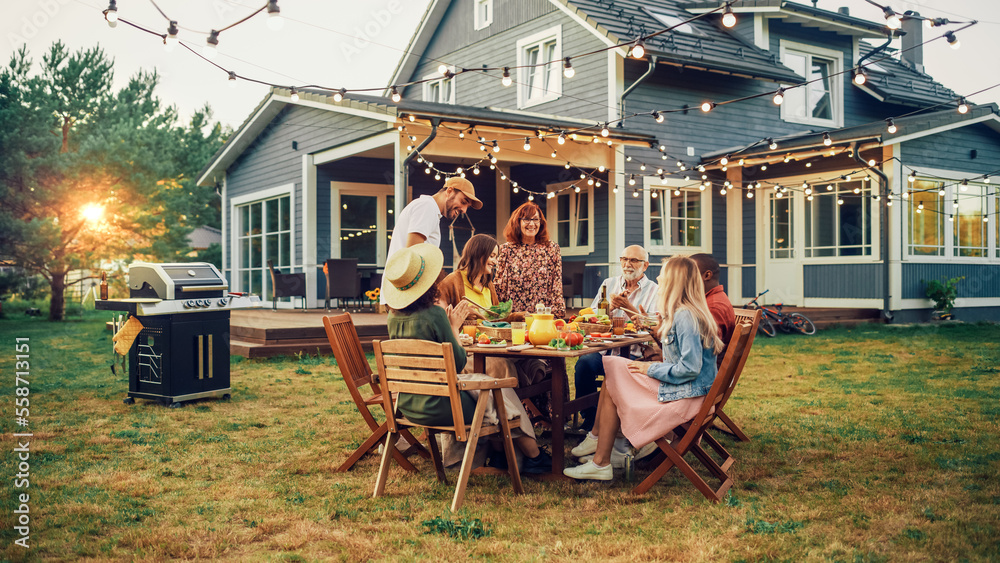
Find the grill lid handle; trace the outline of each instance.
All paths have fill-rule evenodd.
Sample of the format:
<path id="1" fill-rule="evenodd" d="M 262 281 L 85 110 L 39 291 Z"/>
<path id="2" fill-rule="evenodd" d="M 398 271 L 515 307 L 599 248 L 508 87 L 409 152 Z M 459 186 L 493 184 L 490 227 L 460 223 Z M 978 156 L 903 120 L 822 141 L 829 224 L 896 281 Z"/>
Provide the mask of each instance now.
<path id="1" fill-rule="evenodd" d="M 177 289 L 183 292 L 187 291 L 189 292 L 198 291 L 227 290 L 229 285 L 215 285 L 211 286 L 199 285 L 195 285 L 193 286 L 182 286 Z"/>

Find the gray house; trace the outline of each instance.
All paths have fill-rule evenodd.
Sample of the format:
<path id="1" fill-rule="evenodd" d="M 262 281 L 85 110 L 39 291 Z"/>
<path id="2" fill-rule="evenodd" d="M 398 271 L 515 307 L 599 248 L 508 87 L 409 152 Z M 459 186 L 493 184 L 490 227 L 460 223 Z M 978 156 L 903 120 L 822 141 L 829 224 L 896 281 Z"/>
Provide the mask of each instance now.
<path id="1" fill-rule="evenodd" d="M 486 206 L 444 229 L 449 260 L 472 232 L 500 233 L 511 211 L 530 197 L 541 204 L 566 261 L 585 262 L 585 296 L 615 269 L 621 247 L 642 243 L 656 259 L 678 253 L 711 252 L 724 264 L 724 286 L 736 305 L 767 288 L 769 300 L 802 306 L 879 308 L 897 320 L 926 320 L 931 304 L 924 296 L 924 280 L 963 276 L 957 305 L 962 319 L 1000 318 L 1000 196 L 989 178 L 1000 174 L 1000 117 L 996 105 L 960 106 L 963 99 L 922 72 L 922 48 L 944 48 L 943 40 L 923 47 L 921 19 L 904 17 L 901 53 L 888 48 L 886 25 L 783 0 L 734 1 L 735 27 L 722 25 L 724 2 L 667 0 L 437 0 L 431 3 L 391 81 L 402 100 L 306 91 L 293 103 L 288 90 L 274 89 L 199 176 L 199 183 L 222 186 L 225 266 L 233 287 L 270 296 L 265 264 L 269 258 L 282 268 L 306 272 L 313 306 L 323 295 L 322 263 L 327 258 L 356 257 L 373 272 L 383 264 L 393 216 L 413 197 L 438 190 L 444 176 L 462 168 Z M 640 38 L 645 52 L 639 58 L 634 48 Z"/>

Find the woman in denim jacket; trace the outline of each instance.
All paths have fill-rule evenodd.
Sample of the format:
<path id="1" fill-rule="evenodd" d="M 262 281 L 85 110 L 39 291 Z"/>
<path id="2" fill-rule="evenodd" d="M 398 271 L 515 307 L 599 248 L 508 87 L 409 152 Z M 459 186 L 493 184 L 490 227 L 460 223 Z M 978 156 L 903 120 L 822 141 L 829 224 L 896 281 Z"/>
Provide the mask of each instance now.
<path id="1" fill-rule="evenodd" d="M 578 479 L 612 480 L 611 455 L 614 441 L 619 429 L 635 448 L 642 447 L 695 417 L 717 374 L 716 356 L 723 348 L 716 324 L 708 308 L 698 265 L 687 256 L 675 256 L 664 262 L 657 280 L 659 287 L 657 298 L 658 309 L 665 315 L 656 331 L 662 343 L 663 362 L 637 362 L 614 356 L 605 356 L 606 378 L 599 403 L 597 416 L 601 430 L 594 458 L 579 466 L 565 469 L 563 474 Z"/>

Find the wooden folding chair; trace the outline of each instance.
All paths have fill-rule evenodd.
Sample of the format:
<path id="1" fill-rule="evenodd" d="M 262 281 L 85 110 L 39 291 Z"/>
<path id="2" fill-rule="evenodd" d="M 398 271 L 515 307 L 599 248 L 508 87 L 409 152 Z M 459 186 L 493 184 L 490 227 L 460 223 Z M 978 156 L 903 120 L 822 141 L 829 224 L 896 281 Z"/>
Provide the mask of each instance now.
<path id="1" fill-rule="evenodd" d="M 341 472 L 347 471 L 368 452 L 377 449 L 378 445 L 384 441 L 388 428 L 386 423 L 379 424 L 372 415 L 369 407 L 377 405 L 382 408 L 383 403 L 382 392 L 372 373 L 350 314 L 346 313 L 340 315 L 323 317 L 323 324 L 339 368 L 353 400 L 372 433 L 337 470 Z M 404 469 L 415 472 L 416 468 L 394 447 L 394 455 Z M 416 438 L 404 430 L 403 435 L 408 442 L 416 446 L 419 454 L 430 457 Z M 367 397 L 362 396 L 361 389 L 366 385 L 370 387 L 372 394 Z"/>
<path id="2" fill-rule="evenodd" d="M 399 339 L 382 342 L 375 340 L 373 344 L 379 376 L 383 386 L 383 399 L 389 430 L 387 446 L 383 454 L 373 496 L 379 498 L 384 492 L 389 466 L 389 453 L 395 451 L 395 440 L 404 427 L 424 427 L 427 431 L 431 454 L 439 482 L 447 482 L 440 452 L 435 435 L 440 432 L 453 432 L 456 440 L 467 443 L 451 508 L 453 513 L 461 507 L 478 441 L 481 436 L 501 433 L 510 477 L 516 494 L 523 492 L 511 435 L 511 427 L 519 425 L 519 418 L 508 421 L 501 392 L 501 388 L 516 388 L 517 378 L 492 379 L 481 381 L 457 380 L 452 344 L 419 340 Z M 415 423 L 396 414 L 391 394 L 401 392 L 422 395 L 450 397 L 453 424 L 446 426 L 429 426 Z M 459 392 L 466 390 L 480 390 L 472 423 L 466 425 Z M 500 425 L 482 426 L 490 392 L 492 394 Z"/>
<path id="3" fill-rule="evenodd" d="M 641 494 L 647 491 L 675 465 L 703 495 L 714 502 L 719 502 L 732 485 L 733 481 L 728 472 L 734 461 L 732 457 L 719 442 L 705 431 L 713 423 L 719 405 L 726 391 L 744 364 L 753 332 L 750 326 L 737 323 L 719 372 L 698 413 L 692 421 L 673 429 L 674 437 L 672 442 L 668 440 L 666 435 L 654 441 L 665 457 L 648 477 L 633 489 L 633 494 Z M 684 458 L 689 453 L 722 484 L 713 490 Z M 723 459 L 721 464 L 715 461 L 700 445 L 702 438 Z"/>
<path id="4" fill-rule="evenodd" d="M 740 441 L 748 442 L 752 441 L 735 422 L 724 412 L 724 408 L 733 392 L 741 375 L 742 365 L 740 370 L 736 373 L 731 382 L 716 410 L 717 419 L 713 427 L 718 430 L 732 434 Z M 753 331 L 744 353 L 748 355 L 753 342 L 762 313 L 761 310 L 735 309 L 736 324 L 749 324 Z"/>

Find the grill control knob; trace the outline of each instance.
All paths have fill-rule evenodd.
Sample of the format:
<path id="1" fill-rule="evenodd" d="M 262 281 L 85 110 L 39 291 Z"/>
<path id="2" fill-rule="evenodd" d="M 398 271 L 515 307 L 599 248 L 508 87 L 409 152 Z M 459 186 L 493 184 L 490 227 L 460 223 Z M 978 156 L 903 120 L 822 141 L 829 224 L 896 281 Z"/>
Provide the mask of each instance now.
<path id="1" fill-rule="evenodd" d="M 224 307 L 227 306 L 228 302 L 228 298 L 223 297 L 219 299 L 217 303 L 220 307 Z"/>
<path id="2" fill-rule="evenodd" d="M 183 307 L 186 308 L 191 308 L 195 306 L 195 304 L 193 300 L 188 300 L 183 303 Z"/>
<path id="3" fill-rule="evenodd" d="M 204 299 L 199 301 L 199 304 L 202 308 L 209 307 L 211 304 L 210 300 L 206 299 Z"/>

